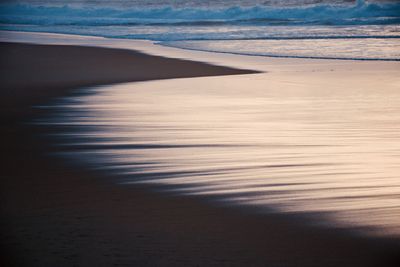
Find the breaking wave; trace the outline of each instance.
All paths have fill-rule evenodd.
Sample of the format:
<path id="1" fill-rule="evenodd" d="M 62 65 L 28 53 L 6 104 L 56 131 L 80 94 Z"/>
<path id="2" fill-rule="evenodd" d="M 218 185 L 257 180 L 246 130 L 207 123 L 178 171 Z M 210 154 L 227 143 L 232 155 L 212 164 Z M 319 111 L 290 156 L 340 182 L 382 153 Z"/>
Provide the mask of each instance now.
<path id="1" fill-rule="evenodd" d="M 371 3 L 357 0 L 356 4 L 344 4 L 338 5 L 320 4 L 308 6 L 273 7 L 269 6 L 263 6 L 243 7 L 239 6 L 214 8 L 194 7 L 187 8 L 167 6 L 162 7 L 128 8 L 121 9 L 108 7 L 98 8 L 90 7 L 58 6 L 42 6 L 22 4 L 0 4 L 0 23 L 7 24 L 59 25 L 95 26 L 136 25 L 203 25 L 207 26 L 214 25 L 331 25 L 359 25 L 382 24 L 393 24 L 400 23 L 400 3 Z"/>

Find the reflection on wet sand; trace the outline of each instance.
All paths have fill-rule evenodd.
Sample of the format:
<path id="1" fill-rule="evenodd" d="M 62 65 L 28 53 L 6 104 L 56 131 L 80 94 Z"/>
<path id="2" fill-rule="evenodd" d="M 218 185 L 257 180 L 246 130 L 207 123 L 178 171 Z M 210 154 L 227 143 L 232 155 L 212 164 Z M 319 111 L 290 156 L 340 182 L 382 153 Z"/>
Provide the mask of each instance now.
<path id="1" fill-rule="evenodd" d="M 40 123 L 51 124 L 62 127 L 58 135 L 58 143 L 65 148 L 65 156 L 79 159 L 94 167 L 108 170 L 123 177 L 122 183 L 155 183 L 164 185 L 180 194 L 217 195 L 231 203 L 254 205 L 258 207 L 271 207 L 281 212 L 303 212 L 319 214 L 321 219 L 317 223 L 357 228 L 372 233 L 396 235 L 400 234 L 400 91 L 396 80 L 385 81 L 387 86 L 378 86 L 383 82 L 377 77 L 370 81 L 366 79 L 361 83 L 340 73 L 328 72 L 305 82 L 300 74 L 274 73 L 131 83 L 90 89 L 93 94 L 82 94 L 62 100 L 53 107 L 58 111 L 54 117 L 43 119 Z"/>

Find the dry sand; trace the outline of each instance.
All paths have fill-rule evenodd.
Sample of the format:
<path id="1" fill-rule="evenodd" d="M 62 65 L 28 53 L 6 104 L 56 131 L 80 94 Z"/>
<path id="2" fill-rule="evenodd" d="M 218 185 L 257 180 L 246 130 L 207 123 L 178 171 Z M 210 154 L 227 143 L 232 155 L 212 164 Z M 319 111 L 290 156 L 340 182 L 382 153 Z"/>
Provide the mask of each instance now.
<path id="1" fill-rule="evenodd" d="M 383 239 L 361 237 L 345 231 L 322 229 L 307 226 L 304 222 L 280 215 L 262 215 L 235 208 L 214 206 L 201 199 L 171 196 L 146 187 L 114 185 L 112 178 L 104 174 L 76 168 L 48 154 L 55 149 L 45 138 L 46 129 L 24 123 L 43 114 L 32 106 L 48 102 L 54 97 L 72 93 L 75 87 L 132 81 L 215 75 L 242 74 L 252 72 L 208 65 L 201 63 L 157 57 L 126 50 L 65 46 L 53 46 L 1 43 L 1 102 L 2 144 L 1 193 L 1 238 L 3 266 L 398 266 L 399 241 Z"/>

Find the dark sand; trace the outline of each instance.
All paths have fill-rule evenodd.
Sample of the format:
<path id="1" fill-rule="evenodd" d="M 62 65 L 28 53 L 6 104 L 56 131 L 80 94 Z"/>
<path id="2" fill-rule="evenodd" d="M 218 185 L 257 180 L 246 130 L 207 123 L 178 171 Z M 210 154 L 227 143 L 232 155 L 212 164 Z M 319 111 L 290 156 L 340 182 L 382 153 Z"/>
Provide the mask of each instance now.
<path id="1" fill-rule="evenodd" d="M 1 61 L 1 164 L 1 249 L 3 266 L 339 266 L 398 266 L 399 241 L 360 237 L 345 231 L 322 229 L 306 226 L 298 220 L 285 216 L 256 214 L 235 208 L 214 206 L 201 199 L 171 196 L 145 187 L 114 185 L 112 177 L 82 169 L 74 168 L 47 153 L 54 150 L 43 135 L 49 129 L 24 123 L 44 113 L 30 106 L 48 102 L 54 97 L 70 94 L 76 87 L 120 82 L 185 77 L 237 74 L 251 72 L 187 61 L 150 56 L 131 51 L 84 47 L 4 44 L 0 45 Z"/>

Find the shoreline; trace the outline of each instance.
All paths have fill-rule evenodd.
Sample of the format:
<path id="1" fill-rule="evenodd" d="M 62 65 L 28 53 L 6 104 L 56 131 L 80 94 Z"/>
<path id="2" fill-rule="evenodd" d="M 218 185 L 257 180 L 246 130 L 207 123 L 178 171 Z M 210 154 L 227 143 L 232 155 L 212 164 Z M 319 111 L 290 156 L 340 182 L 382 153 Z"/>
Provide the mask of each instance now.
<path id="1" fill-rule="evenodd" d="M 8 33 L 15 34 L 13 33 L 32 34 L 42 34 L 52 36 L 57 35 L 62 36 L 69 37 L 73 36 L 79 38 L 108 39 L 117 40 L 119 41 L 124 40 L 140 42 L 150 42 L 154 45 L 162 46 L 168 48 L 198 52 L 216 54 L 224 54 L 241 56 L 248 57 L 274 58 L 283 59 L 299 59 L 310 60 L 339 61 L 345 61 L 368 62 L 400 62 L 400 58 L 362 58 L 340 57 L 309 56 L 284 55 L 264 54 L 239 53 L 214 50 L 198 49 L 194 48 L 184 47 L 175 46 L 167 44 L 170 41 L 159 41 L 144 39 L 124 39 L 112 37 L 107 37 L 96 35 L 84 35 L 73 33 L 40 32 L 40 31 L 13 30 L 8 29 L 0 29 L 0 39 L 1 37 L 1 33 Z"/>
<path id="2" fill-rule="evenodd" d="M 397 261 L 398 241 L 344 235 L 342 231 L 299 226 L 283 216 L 273 215 L 248 214 L 233 208 L 213 206 L 194 198 L 173 196 L 153 191 L 146 187 L 113 185 L 104 174 L 80 169 L 71 169 L 68 164 L 50 156 L 48 152 L 53 149 L 43 134 L 47 130 L 23 122 L 44 114 L 36 109 L 32 109 L 32 105 L 44 104 L 55 97 L 69 94 L 76 88 L 112 82 L 135 81 L 130 72 L 124 77 L 95 78 L 90 81 L 64 81 L 74 75 L 63 75 L 57 83 L 40 84 L 36 87 L 31 84 L 44 79 L 39 76 L 30 77 L 30 85 L 19 84 L 21 93 L 8 99 L 2 90 L 2 119 L 5 132 L 2 142 L 5 148 L 2 160 L 4 164 L 2 186 L 2 241 L 3 251 L 9 251 L 6 259 L 10 265 L 65 266 L 85 266 L 89 265 L 104 266 L 117 265 L 156 266 L 244 266 L 274 266 L 278 265 L 301 266 L 396 266 Z M 74 71 L 82 72 L 82 55 L 96 51 L 98 56 L 103 58 L 108 53 L 123 53 L 123 50 L 65 46 L 45 46 L 44 51 L 34 45 L 19 45 L 32 50 L 27 53 L 16 53 L 23 56 L 9 61 L 18 63 L 13 71 L 23 80 L 27 81 L 22 75 L 34 71 L 52 76 L 59 72 L 52 64 L 68 59 Z M 162 58 L 125 50 L 124 56 L 114 64 L 102 64 L 88 60 L 86 68 L 96 68 L 110 73 L 112 65 L 126 69 L 126 64 L 136 67 L 138 58 L 151 61 L 151 67 L 142 75 L 154 74 L 154 69 L 161 70 L 170 69 L 162 78 L 197 77 L 214 75 L 245 74 L 244 71 L 181 60 Z M 28 64 L 26 73 L 21 71 L 20 62 L 30 62 L 26 55 L 31 56 L 31 63 L 37 63 L 37 59 L 46 57 L 49 49 L 55 49 L 60 58 L 46 61 L 39 69 L 37 64 Z M 84 54 L 78 53 L 78 58 L 71 59 L 71 53 L 77 55 L 74 49 L 85 50 Z M 25 94 L 34 88 L 41 88 L 41 92 Z M 150 80 L 160 78 L 149 75 L 146 79 Z M 104 63 L 111 63 L 109 57 Z M 114 75 L 121 72 L 114 69 Z"/>

